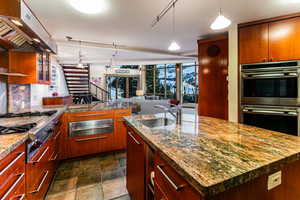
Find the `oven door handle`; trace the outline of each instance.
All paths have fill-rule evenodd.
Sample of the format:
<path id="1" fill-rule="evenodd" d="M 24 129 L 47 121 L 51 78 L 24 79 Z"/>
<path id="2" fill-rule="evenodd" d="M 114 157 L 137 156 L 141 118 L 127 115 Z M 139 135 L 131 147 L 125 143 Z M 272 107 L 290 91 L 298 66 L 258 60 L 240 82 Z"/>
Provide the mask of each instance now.
<path id="1" fill-rule="evenodd" d="M 299 74 L 296 72 L 279 72 L 277 73 L 268 73 L 270 74 L 264 73 L 244 73 L 242 77 L 244 78 L 242 79 L 260 79 L 258 78 L 264 79 L 285 78 L 297 78 Z"/>
<path id="2" fill-rule="evenodd" d="M 288 116 L 298 116 L 298 112 L 297 111 L 285 110 L 272 110 L 262 109 L 248 108 L 244 108 L 243 111 L 244 113 L 263 114 L 277 115 Z"/>

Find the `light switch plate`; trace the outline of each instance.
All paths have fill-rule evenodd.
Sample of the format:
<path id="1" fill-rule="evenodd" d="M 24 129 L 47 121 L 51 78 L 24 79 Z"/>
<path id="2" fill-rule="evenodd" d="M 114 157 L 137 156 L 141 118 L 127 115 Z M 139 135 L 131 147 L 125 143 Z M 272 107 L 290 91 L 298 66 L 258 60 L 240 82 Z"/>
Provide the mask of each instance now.
<path id="1" fill-rule="evenodd" d="M 277 172 L 268 176 L 268 190 L 270 190 L 280 185 L 282 180 L 281 181 L 282 177 L 282 172 L 280 171 Z"/>

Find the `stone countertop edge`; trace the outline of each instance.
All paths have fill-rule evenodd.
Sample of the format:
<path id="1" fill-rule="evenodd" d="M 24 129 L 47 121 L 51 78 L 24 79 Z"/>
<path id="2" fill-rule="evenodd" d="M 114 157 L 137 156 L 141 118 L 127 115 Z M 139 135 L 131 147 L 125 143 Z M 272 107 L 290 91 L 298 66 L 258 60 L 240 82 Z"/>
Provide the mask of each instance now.
<path id="1" fill-rule="evenodd" d="M 297 153 L 285 158 L 276 161 L 264 166 L 245 173 L 238 176 L 233 177 L 222 182 L 208 187 L 203 186 L 191 175 L 183 169 L 177 164 L 175 160 L 171 159 L 167 154 L 151 141 L 137 128 L 129 122 L 125 116 L 125 121 L 128 126 L 137 132 L 142 139 L 156 151 L 160 154 L 162 158 L 166 160 L 175 170 L 179 174 L 197 191 L 204 197 L 212 197 L 216 195 L 226 191 L 237 186 L 244 184 L 254 179 L 272 172 L 278 170 L 286 164 L 291 163 L 295 161 L 300 160 L 300 153 Z"/>

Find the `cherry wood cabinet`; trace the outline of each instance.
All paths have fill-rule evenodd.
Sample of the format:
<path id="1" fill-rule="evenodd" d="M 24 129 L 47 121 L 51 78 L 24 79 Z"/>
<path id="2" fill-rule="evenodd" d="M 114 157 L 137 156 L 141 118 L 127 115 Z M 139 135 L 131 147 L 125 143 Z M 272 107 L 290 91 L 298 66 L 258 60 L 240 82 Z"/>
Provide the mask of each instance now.
<path id="1" fill-rule="evenodd" d="M 116 110 L 115 113 L 115 127 L 114 140 L 115 150 L 117 150 L 126 149 L 127 145 L 126 137 L 127 133 L 127 129 L 125 123 L 124 117 L 126 116 L 130 116 L 131 114 L 131 110 L 127 109 L 123 109 L 125 110 Z"/>
<path id="2" fill-rule="evenodd" d="M 143 140 L 131 129 L 129 127 L 127 134 L 127 174 L 126 178 L 127 188 L 129 194 L 132 200 L 141 200 L 145 199 L 145 153 L 144 148 L 145 148 Z"/>
<path id="3" fill-rule="evenodd" d="M 41 53 L 22 52 L 16 51 L 9 51 L 9 60 L 8 69 L 10 73 L 20 73 L 26 75 L 21 77 L 17 76 L 9 76 L 8 81 L 9 83 L 14 84 L 50 84 L 50 77 L 51 69 L 50 54 L 41 52 Z"/>
<path id="4" fill-rule="evenodd" d="M 295 18 L 269 23 L 269 60 L 272 61 L 280 61 L 295 60 L 300 59 L 300 37 L 299 39 L 300 31 L 300 17 L 296 17 L 298 18 Z"/>
<path id="5" fill-rule="evenodd" d="M 18 147 L 12 152 L 0 161 L 0 199 L 6 200 L 13 199 L 25 199 L 26 196 L 25 191 L 25 156 L 26 158 L 25 149 L 25 144 L 23 144 Z"/>
<path id="6" fill-rule="evenodd" d="M 299 37 L 300 31 L 300 17 L 293 17 L 291 18 L 283 19 L 271 21 L 265 23 L 253 24 L 245 26 L 241 25 L 239 29 L 239 60 L 241 64 L 259 63 L 266 62 L 286 61 L 291 60 L 300 60 L 300 47 L 299 49 L 300 41 Z"/>
<path id="7" fill-rule="evenodd" d="M 254 63 L 267 62 L 269 57 L 268 40 L 268 24 L 258 24 L 260 25 L 256 25 L 242 28 L 239 29 L 239 53 L 240 63 L 244 64 L 247 63 Z"/>

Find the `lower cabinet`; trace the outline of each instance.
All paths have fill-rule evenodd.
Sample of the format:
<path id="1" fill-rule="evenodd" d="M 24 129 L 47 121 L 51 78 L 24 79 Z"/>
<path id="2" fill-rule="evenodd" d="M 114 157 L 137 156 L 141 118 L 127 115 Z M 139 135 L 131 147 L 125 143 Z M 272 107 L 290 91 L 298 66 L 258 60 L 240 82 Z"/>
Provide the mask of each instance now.
<path id="1" fill-rule="evenodd" d="M 145 145 L 143 141 L 132 129 L 128 129 L 127 136 L 127 175 L 126 177 L 127 189 L 132 200 L 141 200 L 145 199 L 145 150 L 144 152 Z"/>
<path id="2" fill-rule="evenodd" d="M 161 157 L 159 152 L 155 152 L 131 127 L 127 127 L 128 131 L 127 132 L 127 189 L 132 200 L 200 200 L 202 199 L 201 195 L 180 175 L 163 159 Z M 154 182 L 154 192 L 152 188 L 153 184 L 152 182 Z M 153 181 L 153 175 L 150 175 L 154 172 L 154 181 Z"/>
<path id="3" fill-rule="evenodd" d="M 25 184 L 25 144 L 23 144 L 18 147 L 12 152 L 0 161 L 0 199 L 2 200 L 21 199 L 26 199 Z"/>

